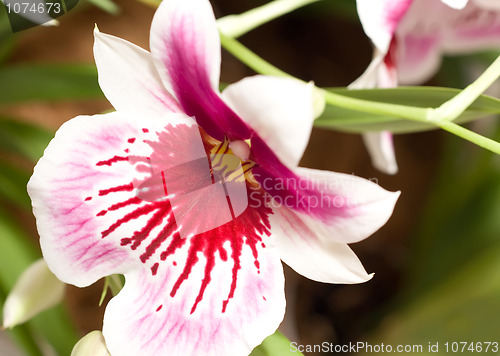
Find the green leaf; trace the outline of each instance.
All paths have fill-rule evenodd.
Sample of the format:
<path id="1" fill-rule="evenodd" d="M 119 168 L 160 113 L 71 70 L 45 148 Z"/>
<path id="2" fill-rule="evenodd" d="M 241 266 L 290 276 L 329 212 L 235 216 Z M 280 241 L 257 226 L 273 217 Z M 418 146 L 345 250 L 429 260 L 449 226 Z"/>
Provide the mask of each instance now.
<path id="1" fill-rule="evenodd" d="M 439 352 L 432 354 L 447 355 L 444 343 L 461 342 L 499 342 L 498 335 L 500 328 L 500 302 L 500 248 L 490 250 L 469 263 L 466 268 L 461 269 L 450 278 L 413 303 L 406 305 L 403 310 L 389 315 L 379 331 L 372 337 L 368 343 L 373 345 L 383 343 L 387 345 L 423 345 L 424 354 L 431 354 L 426 352 L 429 343 L 434 344 L 439 343 Z M 367 352 L 363 355 L 375 355 L 376 353 Z"/>
<path id="2" fill-rule="evenodd" d="M 11 290 L 18 278 L 25 269 L 40 256 L 30 238 L 19 226 L 13 216 L 4 209 L 0 209 L 0 289 L 4 296 Z M 69 355 L 73 346 L 78 339 L 76 332 L 71 324 L 66 311 L 60 306 L 43 312 L 36 317 L 25 326 L 21 326 L 21 329 L 14 328 L 13 331 L 19 341 L 28 347 L 32 347 L 29 343 L 30 340 L 24 340 L 27 337 L 26 332 L 30 332 L 34 335 L 43 335 L 58 352 L 61 355 Z M 33 352 L 29 354 L 37 354 Z"/>
<path id="3" fill-rule="evenodd" d="M 47 101 L 51 100 L 56 101 L 74 99 L 103 98 L 103 95 L 98 84 L 96 67 L 92 64 L 60 64 L 56 65 L 50 64 L 38 64 L 36 65 L 23 65 L 7 67 L 0 69 L 0 87 L 3 91 L 0 95 L 0 105 L 36 100 Z"/>
<path id="4" fill-rule="evenodd" d="M 26 188 L 29 178 L 29 173 L 18 168 L 7 162 L 0 159 L 0 198 L 10 202 L 28 211 L 31 209 L 31 205 L 29 197 L 27 193 Z"/>
<path id="5" fill-rule="evenodd" d="M 120 13 L 120 8 L 116 3 L 111 0 L 86 0 L 90 3 L 104 11 L 114 15 L 116 15 Z"/>
<path id="6" fill-rule="evenodd" d="M 436 125 L 429 123 L 412 121 L 388 115 L 373 114 L 326 105 L 325 112 L 313 123 L 318 127 L 331 128 L 336 130 L 354 133 L 361 133 L 367 131 L 376 131 L 387 130 L 397 133 L 403 133 L 416 132 L 436 129 Z M 327 89 L 328 91 L 348 97 L 379 102 L 420 107 L 420 108 L 437 107 L 459 93 L 459 89 L 435 87 L 400 87 L 391 89 L 378 89 L 352 90 L 333 88 Z M 488 115 L 500 113 L 500 100 L 483 94 L 454 122 L 461 123 L 474 120 Z"/>
<path id="7" fill-rule="evenodd" d="M 52 138 L 53 137 L 53 133 L 36 125 L 19 121 L 21 120 L 0 118 L 0 149 L 19 154 L 35 162 L 42 156 L 44 150 Z"/>
<path id="8" fill-rule="evenodd" d="M 277 330 L 274 334 L 266 338 L 261 345 L 255 348 L 252 352 L 250 356 L 275 356 L 298 355 L 303 355 L 302 353 L 296 350 L 291 346 L 291 342 Z"/>

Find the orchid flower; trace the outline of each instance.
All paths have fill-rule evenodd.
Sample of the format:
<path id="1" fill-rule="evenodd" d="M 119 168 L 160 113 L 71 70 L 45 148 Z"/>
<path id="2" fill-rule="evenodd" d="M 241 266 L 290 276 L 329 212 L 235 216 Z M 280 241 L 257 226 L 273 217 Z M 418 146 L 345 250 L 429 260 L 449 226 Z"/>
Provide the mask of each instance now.
<path id="1" fill-rule="evenodd" d="M 399 84 L 417 84 L 425 82 L 437 71 L 443 54 L 462 54 L 485 49 L 500 48 L 500 2 L 487 0 L 357 0 L 358 13 L 364 30 L 375 46 L 374 58 L 365 72 L 349 87 L 358 89 L 378 87 L 385 88 L 395 87 Z M 393 174 L 398 171 L 390 132 L 371 132 L 364 135 L 364 140 L 372 158 L 374 166 L 385 173 Z"/>
<path id="2" fill-rule="evenodd" d="M 102 331 L 110 355 L 246 355 L 277 329 L 285 312 L 284 277 L 280 259 L 311 280 L 332 283 L 361 283 L 371 278 L 347 244 L 363 240 L 384 225 L 392 213 L 399 192 L 392 193 L 367 180 L 349 175 L 296 167 L 308 141 L 313 121 L 312 86 L 290 79 L 257 76 L 246 78 L 219 92 L 220 40 L 209 0 L 165 0 L 159 7 L 152 22 L 150 53 L 124 40 L 96 31 L 94 51 L 101 89 L 117 111 L 108 114 L 76 117 L 61 127 L 36 166 L 28 188 L 37 222 L 43 255 L 54 274 L 64 282 L 83 288 L 110 274 L 123 274 L 126 280 L 124 288 L 107 304 Z"/>

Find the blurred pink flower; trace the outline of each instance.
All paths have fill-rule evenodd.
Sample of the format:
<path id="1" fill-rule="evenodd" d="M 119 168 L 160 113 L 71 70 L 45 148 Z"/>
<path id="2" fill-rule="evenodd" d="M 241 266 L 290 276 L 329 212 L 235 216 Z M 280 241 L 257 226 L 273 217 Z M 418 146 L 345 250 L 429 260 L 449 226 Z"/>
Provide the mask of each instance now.
<path id="1" fill-rule="evenodd" d="M 317 281 L 333 283 L 360 283 L 371 278 L 347 244 L 364 239 L 385 224 L 392 212 L 399 193 L 390 193 L 371 182 L 354 176 L 297 167 L 308 141 L 313 121 L 312 87 L 294 80 L 259 76 L 244 79 L 219 92 L 220 42 L 214 16 L 208 0 L 165 0 L 160 6 L 152 22 L 150 53 L 124 40 L 96 31 L 94 50 L 101 88 L 117 111 L 109 114 L 74 118 L 61 127 L 38 163 L 28 186 L 40 235 L 43 253 L 49 267 L 61 281 L 84 287 L 110 274 L 125 274 L 126 283 L 122 291 L 108 303 L 102 332 L 111 355 L 246 355 L 277 329 L 285 313 L 284 278 L 280 259 L 304 276 Z"/>
<path id="2" fill-rule="evenodd" d="M 351 88 L 370 88 L 377 87 L 386 88 L 395 87 L 399 84 L 420 84 L 429 79 L 438 69 L 443 54 L 462 54 L 487 49 L 500 49 L 500 1 L 487 0 L 357 0 L 358 13 L 364 30 L 375 46 L 374 58 L 364 74 L 352 84 Z M 388 132 L 371 132 L 363 136 L 375 167 L 386 173 L 393 174 L 398 172 L 392 142 L 392 135 Z"/>

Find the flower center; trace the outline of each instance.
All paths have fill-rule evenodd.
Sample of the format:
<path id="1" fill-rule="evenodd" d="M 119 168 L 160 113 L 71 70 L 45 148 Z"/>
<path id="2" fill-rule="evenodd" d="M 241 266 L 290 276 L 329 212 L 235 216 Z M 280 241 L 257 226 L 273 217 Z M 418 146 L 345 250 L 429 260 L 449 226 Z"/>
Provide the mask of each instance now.
<path id="1" fill-rule="evenodd" d="M 249 160 L 248 159 L 250 155 L 250 140 L 236 140 L 238 141 L 233 141 L 229 143 L 229 147 L 235 155 L 241 159 L 243 161 Z"/>

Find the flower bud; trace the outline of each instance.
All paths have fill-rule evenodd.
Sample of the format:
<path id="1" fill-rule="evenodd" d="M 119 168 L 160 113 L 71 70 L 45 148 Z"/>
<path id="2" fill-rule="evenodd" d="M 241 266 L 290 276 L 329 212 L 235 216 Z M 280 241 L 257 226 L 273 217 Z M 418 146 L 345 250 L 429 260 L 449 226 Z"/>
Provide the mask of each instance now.
<path id="1" fill-rule="evenodd" d="M 101 331 L 96 330 L 89 333 L 79 340 L 75 345 L 71 353 L 71 356 L 111 356 L 106 346 L 104 338 Z"/>
<path id="2" fill-rule="evenodd" d="M 65 284 L 57 279 L 48 268 L 44 260 L 40 259 L 32 264 L 23 272 L 5 301 L 3 312 L 3 328 L 11 328 L 24 322 L 30 319 L 39 313 L 61 302 L 63 298 Z"/>

